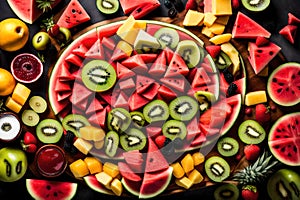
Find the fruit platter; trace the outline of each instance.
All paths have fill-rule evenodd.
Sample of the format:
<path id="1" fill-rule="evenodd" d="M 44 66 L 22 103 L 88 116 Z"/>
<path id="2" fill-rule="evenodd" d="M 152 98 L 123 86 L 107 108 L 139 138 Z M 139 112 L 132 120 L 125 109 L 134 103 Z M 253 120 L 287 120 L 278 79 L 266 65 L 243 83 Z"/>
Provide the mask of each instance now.
<path id="1" fill-rule="evenodd" d="M 300 38 L 297 30 L 300 26 L 300 2 L 288 1 L 284 4 L 278 0 L 167 0 L 157 1 L 97 0 L 90 2 L 78 0 L 32 0 L 25 3 L 19 0 L 7 0 L 1 7 L 0 26 L 0 120 L 1 124 L 0 143 L 0 199 L 91 199 L 104 198 L 117 199 L 198 198 L 222 200 L 255 199 L 300 199 L 300 58 Z M 20 192 L 14 192 L 16 186 Z"/>

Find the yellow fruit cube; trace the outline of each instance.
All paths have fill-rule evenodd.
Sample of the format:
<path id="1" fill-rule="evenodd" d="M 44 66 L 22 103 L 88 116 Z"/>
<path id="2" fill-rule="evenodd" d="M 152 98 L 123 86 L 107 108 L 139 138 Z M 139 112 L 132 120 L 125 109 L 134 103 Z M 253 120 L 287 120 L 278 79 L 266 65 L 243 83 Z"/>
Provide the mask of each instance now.
<path id="1" fill-rule="evenodd" d="M 212 13 L 216 15 L 232 15 L 232 11 L 231 0 L 212 0 Z"/>
<path id="2" fill-rule="evenodd" d="M 203 177 L 199 171 L 195 169 L 188 174 L 188 179 L 189 179 L 194 183 L 192 184 L 197 184 L 203 181 L 204 178 Z"/>
<path id="3" fill-rule="evenodd" d="M 247 106 L 251 106 L 256 104 L 263 103 L 267 102 L 267 99 L 266 92 L 263 90 L 259 91 L 256 91 L 247 93 L 245 97 L 245 105 Z"/>
<path id="4" fill-rule="evenodd" d="M 203 154 L 199 152 L 195 152 L 194 154 L 193 152 L 192 158 L 193 156 L 194 166 L 196 166 L 204 162 L 205 158 Z"/>
<path id="5" fill-rule="evenodd" d="M 229 56 L 233 64 L 233 68 L 232 72 L 234 76 L 235 75 L 237 71 L 238 72 L 240 68 L 240 64 L 239 53 L 237 50 L 231 43 L 228 42 L 226 43 L 221 44 L 221 50 Z"/>
<path id="6" fill-rule="evenodd" d="M 220 24 L 218 23 L 213 23 L 215 24 L 211 24 L 213 25 L 207 28 L 213 33 L 219 35 L 223 33 L 225 29 L 225 25 Z"/>
<path id="7" fill-rule="evenodd" d="M 78 178 L 83 177 L 89 174 L 89 170 L 87 164 L 81 159 L 79 159 L 75 161 L 69 165 L 70 170 L 74 176 L 74 177 Z"/>
<path id="8" fill-rule="evenodd" d="M 22 105 L 21 105 L 15 101 L 10 97 L 8 97 L 5 103 L 5 106 L 11 110 L 16 113 L 19 113 L 22 108 Z"/>
<path id="9" fill-rule="evenodd" d="M 185 173 L 183 168 L 182 167 L 179 162 L 178 162 L 171 164 L 171 167 L 173 167 L 173 174 L 176 178 L 180 178 L 184 176 Z"/>
<path id="10" fill-rule="evenodd" d="M 194 168 L 194 161 L 191 155 L 191 154 L 188 153 L 181 161 L 181 165 L 184 170 L 185 173 L 187 173 L 193 170 Z"/>
<path id="11" fill-rule="evenodd" d="M 204 12 L 204 20 L 203 22 L 205 26 L 209 27 L 214 23 L 217 18 L 214 14 L 210 12 L 206 12 L 205 14 Z"/>
<path id="12" fill-rule="evenodd" d="M 121 181 L 119 179 L 116 178 L 112 181 L 111 185 L 111 189 L 114 193 L 115 195 L 120 196 L 121 196 L 121 195 L 123 191 L 123 189 Z"/>
<path id="13" fill-rule="evenodd" d="M 31 90 L 29 88 L 24 85 L 20 83 L 17 83 L 17 84 L 13 91 L 12 95 L 12 99 L 18 103 L 23 106 L 27 100 L 31 92 Z"/>
<path id="14" fill-rule="evenodd" d="M 86 157 L 84 160 L 85 164 L 86 163 L 89 170 L 90 174 L 93 174 L 98 173 L 102 171 L 102 164 L 97 158 L 93 157 Z"/>
<path id="15" fill-rule="evenodd" d="M 216 23 L 222 24 L 223 25 L 227 25 L 228 22 L 230 17 L 229 15 L 226 15 L 222 16 L 218 16 L 215 22 Z"/>
<path id="16" fill-rule="evenodd" d="M 119 169 L 117 165 L 113 163 L 109 162 L 105 162 L 103 166 L 103 171 L 105 172 L 113 178 L 117 177 L 119 174 Z"/>
<path id="17" fill-rule="evenodd" d="M 204 14 L 200 12 L 193 10 L 190 9 L 186 14 L 184 19 L 183 21 L 183 25 L 186 26 L 196 26 L 200 24 L 204 18 Z"/>
<path id="18" fill-rule="evenodd" d="M 92 143 L 88 142 L 88 141 L 81 138 L 77 138 L 75 142 L 73 144 L 79 151 L 86 155 L 89 153 L 89 152 L 93 147 Z"/>
<path id="19" fill-rule="evenodd" d="M 126 53 L 127 56 L 130 56 L 133 50 L 133 47 L 128 43 L 122 40 L 120 41 L 119 41 L 116 48 L 121 50 L 125 53 Z"/>
<path id="20" fill-rule="evenodd" d="M 189 189 L 193 184 L 193 183 L 190 179 L 185 176 L 179 179 L 176 179 L 175 182 L 177 185 L 186 189 Z"/>
<path id="21" fill-rule="evenodd" d="M 102 149 L 104 145 L 105 141 L 104 143 L 104 140 L 100 141 L 94 141 L 94 147 L 97 149 Z"/>
<path id="22" fill-rule="evenodd" d="M 211 30 L 209 30 L 209 27 L 204 26 L 202 29 L 201 33 L 204 35 L 205 35 L 210 38 L 214 37 L 214 33 L 211 32 Z"/>
<path id="23" fill-rule="evenodd" d="M 101 172 L 96 174 L 95 176 L 98 181 L 108 189 L 112 188 L 111 187 L 111 183 L 113 179 L 112 177 L 103 171 Z"/>
<path id="24" fill-rule="evenodd" d="M 217 35 L 209 39 L 209 41 L 215 44 L 216 45 L 218 45 L 229 42 L 230 41 L 232 37 L 231 33 L 223 33 L 225 34 Z"/>
<path id="25" fill-rule="evenodd" d="M 105 131 L 101 128 L 96 127 L 92 126 L 84 126 L 79 129 L 80 137 L 86 140 L 100 141 L 104 140 L 105 136 Z"/>

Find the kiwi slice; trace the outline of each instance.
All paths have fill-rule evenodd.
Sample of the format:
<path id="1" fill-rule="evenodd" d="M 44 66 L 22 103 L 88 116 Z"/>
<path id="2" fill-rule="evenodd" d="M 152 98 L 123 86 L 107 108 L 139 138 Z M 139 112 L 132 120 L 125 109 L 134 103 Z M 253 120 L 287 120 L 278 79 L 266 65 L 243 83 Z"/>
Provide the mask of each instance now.
<path id="1" fill-rule="evenodd" d="M 179 42 L 177 46 L 176 51 L 185 61 L 188 67 L 191 68 L 195 67 L 200 61 L 204 56 L 204 51 L 202 47 L 200 51 L 200 48 L 194 41 L 190 40 L 183 40 Z"/>
<path id="2" fill-rule="evenodd" d="M 45 99 L 43 97 L 39 96 L 32 96 L 29 100 L 29 105 L 33 111 L 35 111 L 37 113 L 44 113 L 46 111 L 47 107 L 47 103 Z"/>
<path id="3" fill-rule="evenodd" d="M 113 14 L 117 12 L 119 8 L 119 1 L 117 0 L 96 0 L 96 5 L 99 11 L 104 14 Z"/>
<path id="4" fill-rule="evenodd" d="M 117 133 L 114 131 L 110 131 L 106 134 L 105 139 L 105 151 L 106 155 L 108 155 L 110 157 L 114 157 L 117 151 L 119 143 L 119 137 L 118 133 Z"/>
<path id="5" fill-rule="evenodd" d="M 126 134 L 120 136 L 120 143 L 122 147 L 125 151 L 140 150 L 141 150 L 145 147 L 147 140 L 146 136 L 144 134 L 140 129 L 135 128 L 131 128 L 126 131 Z"/>
<path id="6" fill-rule="evenodd" d="M 250 120 L 245 120 L 245 121 L 241 123 L 238 129 L 238 135 L 241 141 L 245 143 L 246 144 L 258 144 L 262 142 L 265 138 L 266 137 L 266 133 L 264 129 L 257 121 L 248 119 Z"/>
<path id="7" fill-rule="evenodd" d="M 263 11 L 263 10 L 267 9 L 271 1 L 272 0 L 242 0 L 242 3 L 245 8 L 250 11 L 255 12 Z"/>
<path id="8" fill-rule="evenodd" d="M 101 92 L 106 91 L 113 87 L 116 81 L 117 75 L 116 77 L 116 72 L 113 66 L 107 62 L 103 60 L 92 60 L 87 63 L 83 66 L 81 74 L 84 85 L 89 89 L 96 92 Z"/>
<path id="9" fill-rule="evenodd" d="M 203 112 L 210 108 L 213 102 L 214 103 L 216 100 L 216 98 L 214 94 L 210 92 L 206 91 L 203 91 L 199 90 L 201 91 L 196 91 L 194 95 L 197 100 L 198 100 L 200 112 Z"/>
<path id="10" fill-rule="evenodd" d="M 21 118 L 23 123 L 28 126 L 32 127 L 36 126 L 39 122 L 40 118 L 38 114 L 35 111 L 31 110 L 24 110 L 22 114 L 22 117 Z"/>
<path id="11" fill-rule="evenodd" d="M 233 184 L 229 183 L 225 183 L 220 186 L 217 187 L 214 192 L 214 196 L 215 200 L 238 200 L 239 196 L 239 190 L 237 186 Z"/>
<path id="12" fill-rule="evenodd" d="M 162 47 L 162 49 L 166 47 L 168 47 L 174 49 L 178 45 L 179 41 L 179 36 L 178 32 L 174 29 L 172 28 L 164 27 L 162 28 L 161 28 L 155 32 L 154 37 L 157 38 L 160 43 Z"/>
<path id="13" fill-rule="evenodd" d="M 218 69 L 222 70 L 229 67 L 232 63 L 231 59 L 230 58 L 225 52 L 221 51 L 218 56 L 215 60 L 215 63 L 218 68 Z"/>
<path id="14" fill-rule="evenodd" d="M 63 134 L 63 128 L 60 122 L 54 119 L 45 119 L 40 122 L 39 123 L 36 128 L 36 133 L 37 137 L 41 142 L 46 143 L 57 143 L 61 138 Z"/>
<path id="15" fill-rule="evenodd" d="M 134 125 L 139 128 L 143 126 L 144 126 L 145 122 L 145 119 L 143 113 L 142 113 L 138 111 L 134 111 L 130 112 L 131 119 Z"/>
<path id="16" fill-rule="evenodd" d="M 239 149 L 239 144 L 236 139 L 235 139 L 231 137 L 225 137 L 223 138 L 222 138 L 218 141 L 217 146 L 218 151 L 222 156 L 229 157 L 234 155 L 237 154 L 237 153 Z"/>
<path id="17" fill-rule="evenodd" d="M 82 115 L 78 114 L 70 114 L 63 118 L 62 123 L 63 128 L 68 131 L 72 131 L 76 136 L 79 136 L 79 130 L 80 128 L 85 126 L 89 126 L 90 124 L 87 118 Z"/>
<path id="18" fill-rule="evenodd" d="M 205 171 L 208 177 L 213 181 L 217 182 L 221 182 L 230 176 L 230 167 L 227 161 L 222 158 L 218 156 L 212 156 L 206 160 L 204 167 L 205 167 Z"/>
<path id="19" fill-rule="evenodd" d="M 144 107 L 143 112 L 144 117 L 147 122 L 150 123 L 154 122 L 163 121 L 167 120 L 169 116 L 169 108 L 167 104 L 162 100 L 153 100 Z"/>
<path id="20" fill-rule="evenodd" d="M 187 134 L 187 130 L 186 126 L 182 121 L 174 120 L 169 120 L 165 122 L 162 127 L 162 131 L 163 135 L 173 141 L 174 140 L 177 138 L 180 138 L 181 140 L 185 139 L 185 138 Z"/>
<path id="21" fill-rule="evenodd" d="M 176 120 L 187 121 L 191 120 L 197 113 L 199 109 L 197 101 L 193 98 L 189 96 L 180 96 L 171 101 L 169 105 L 170 115 L 172 118 Z"/>
<path id="22" fill-rule="evenodd" d="M 120 133 L 124 131 L 128 128 L 131 123 L 131 118 L 130 114 L 126 109 L 122 108 L 113 108 L 109 113 L 107 117 L 107 125 L 109 130 L 112 130 L 117 132 Z"/>

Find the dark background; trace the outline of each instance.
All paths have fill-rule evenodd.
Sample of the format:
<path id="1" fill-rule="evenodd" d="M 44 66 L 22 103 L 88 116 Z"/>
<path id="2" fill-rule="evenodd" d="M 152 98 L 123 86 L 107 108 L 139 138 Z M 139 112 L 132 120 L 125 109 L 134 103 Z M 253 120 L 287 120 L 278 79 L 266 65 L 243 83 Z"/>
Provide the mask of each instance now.
<path id="1" fill-rule="evenodd" d="M 300 0 L 271 0 L 271 4 L 267 11 L 261 14 L 257 14 L 249 13 L 240 6 L 241 10 L 257 21 L 272 33 L 271 40 L 282 48 L 281 50 L 287 61 L 291 61 L 300 62 L 300 30 L 298 30 L 296 42 L 293 46 L 277 32 L 287 24 L 287 19 L 289 11 L 290 12 L 300 19 Z M 28 169 L 28 172 L 22 180 L 12 183 L 6 183 L 0 182 L 0 200 L 13 199 L 31 199 L 27 192 L 25 185 L 25 179 L 34 177 Z M 15 52 L 5 52 L 0 50 L 0 66 L 9 70 L 11 60 L 18 54 L 24 52 L 29 52 L 36 53 L 31 44 L 32 36 L 40 29 L 37 24 L 40 24 L 38 19 L 38 21 L 32 25 L 27 24 L 30 29 L 30 37 L 28 42 L 24 48 Z M 103 15 L 96 9 L 95 0 L 79 0 L 88 13 L 92 17 L 90 21 L 83 25 L 87 26 L 106 19 L 117 17 L 124 15 L 120 7 L 119 11 L 116 14 L 108 16 Z M 182 199 L 193 198 L 191 199 L 202 197 L 202 199 L 213 199 L 213 195 L 214 187 L 194 191 L 190 191 L 180 194 L 172 195 L 167 197 L 165 195 L 162 199 Z M 75 199 L 85 200 L 101 198 L 116 199 L 125 199 L 109 196 L 105 196 L 92 190 L 84 184 L 79 183 Z M 47 71 L 50 61 L 46 60 L 43 77 L 38 82 L 33 85 L 28 85 L 32 90 L 32 94 L 36 94 L 45 95 L 42 91 L 47 91 Z M 17 17 L 12 11 L 5 0 L 2 0 L 0 6 L 0 21 L 9 17 Z M 145 19 L 154 16 L 167 16 L 167 10 L 163 3 L 163 0 L 159 1 L 163 4 L 148 16 L 144 17 Z M 70 1 L 68 0 L 64 0 L 52 11 L 56 13 Z M 74 179 L 66 175 L 56 179 L 62 181 L 74 181 Z M 78 29 L 84 28 L 79 26 Z"/>

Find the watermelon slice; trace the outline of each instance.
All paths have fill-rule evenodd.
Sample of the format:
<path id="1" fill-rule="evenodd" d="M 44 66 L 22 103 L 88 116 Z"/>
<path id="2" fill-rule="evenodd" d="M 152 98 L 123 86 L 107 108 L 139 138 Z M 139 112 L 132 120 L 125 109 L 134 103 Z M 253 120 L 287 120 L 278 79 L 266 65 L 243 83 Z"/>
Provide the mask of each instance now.
<path id="1" fill-rule="evenodd" d="M 289 25 L 289 24 L 285 26 L 279 31 L 279 35 L 280 34 L 285 38 L 291 43 L 294 44 L 296 36 L 297 30 L 297 26 L 295 25 Z"/>
<path id="2" fill-rule="evenodd" d="M 118 166 L 120 173 L 122 176 L 123 177 L 129 180 L 138 182 L 142 180 L 141 176 L 136 173 L 131 169 L 129 165 L 123 162 L 118 162 Z"/>
<path id="3" fill-rule="evenodd" d="M 100 59 L 100 60 L 104 58 L 103 47 L 101 43 L 100 39 L 98 39 L 89 50 L 85 53 L 85 57 L 89 58 Z"/>
<path id="4" fill-rule="evenodd" d="M 39 18 L 42 14 L 43 13 L 41 9 L 38 8 L 38 2 L 37 4 L 36 0 L 25 0 L 27 1 L 21 0 L 7 0 L 8 3 L 10 7 L 17 16 L 23 21 L 29 24 L 31 24 Z M 51 6 L 51 8 L 53 8 L 62 0 L 54 0 Z"/>
<path id="5" fill-rule="evenodd" d="M 90 175 L 83 177 L 83 178 L 85 182 L 88 186 L 89 187 L 93 190 L 100 193 L 104 194 L 113 195 L 113 192 L 112 191 L 108 189 L 98 181 L 95 175 Z"/>
<path id="6" fill-rule="evenodd" d="M 267 45 L 259 47 L 253 42 L 249 42 L 248 51 L 249 49 L 249 55 L 248 59 L 255 73 L 256 74 L 257 74 L 262 71 L 271 60 L 278 54 L 281 49 L 280 47 L 275 44 L 271 42 Z"/>
<path id="7" fill-rule="evenodd" d="M 288 24 L 295 25 L 299 25 L 300 23 L 300 19 L 291 13 L 288 13 Z"/>
<path id="8" fill-rule="evenodd" d="M 120 0 L 120 3 L 123 11 L 125 15 L 132 13 L 135 19 L 138 19 L 144 16 L 149 13 L 155 9 L 160 6 L 160 2 L 157 0 L 149 0 L 145 1 L 135 0 Z"/>
<path id="9" fill-rule="evenodd" d="M 232 38 L 238 38 L 251 39 L 255 39 L 259 36 L 267 38 L 269 38 L 271 35 L 272 34 L 259 24 L 249 17 L 241 12 L 238 12 L 233 28 L 232 33 Z"/>
<path id="10" fill-rule="evenodd" d="M 60 17 L 57 22 L 57 26 L 58 25 L 61 27 L 69 28 L 69 29 L 81 24 L 90 20 L 90 17 L 86 11 L 83 7 L 78 0 L 71 0 L 64 11 Z"/>

